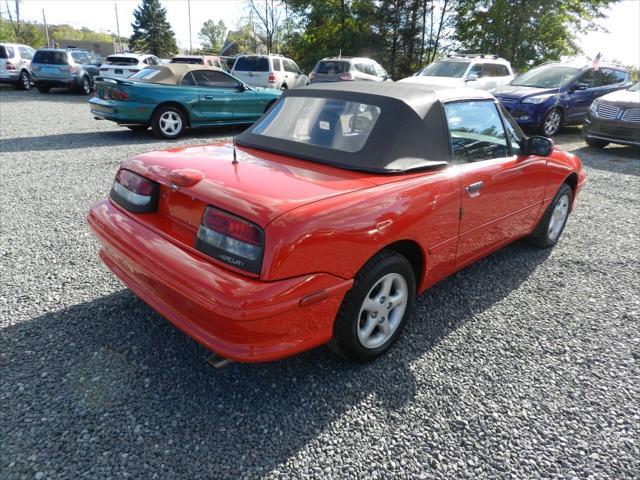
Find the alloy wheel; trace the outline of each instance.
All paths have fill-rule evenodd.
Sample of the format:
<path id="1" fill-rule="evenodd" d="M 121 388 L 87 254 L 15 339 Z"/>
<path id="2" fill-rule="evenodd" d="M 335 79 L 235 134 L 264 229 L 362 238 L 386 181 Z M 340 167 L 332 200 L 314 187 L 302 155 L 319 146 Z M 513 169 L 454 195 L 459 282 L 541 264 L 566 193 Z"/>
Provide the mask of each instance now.
<path id="1" fill-rule="evenodd" d="M 83 93 L 85 94 L 89 94 L 90 92 L 90 84 L 88 79 L 84 77 L 83 82 Z"/>
<path id="2" fill-rule="evenodd" d="M 159 124 L 161 130 L 165 135 L 169 136 L 173 136 L 180 132 L 182 128 L 182 120 L 178 114 L 172 111 L 168 111 L 163 113 L 160 117 Z"/>
<path id="3" fill-rule="evenodd" d="M 561 114 L 556 110 L 554 110 L 549 113 L 545 119 L 544 123 L 543 128 L 545 135 L 550 136 L 554 135 L 560 127 L 561 118 Z"/>
<path id="4" fill-rule="evenodd" d="M 558 199 L 553 211 L 549 222 L 548 233 L 549 240 L 554 241 L 557 239 L 566 221 L 568 215 L 570 202 L 569 196 L 565 194 Z"/>
<path id="5" fill-rule="evenodd" d="M 20 80 L 22 84 L 22 88 L 25 90 L 29 90 L 31 86 L 31 83 L 29 75 L 25 72 L 22 72 Z"/>
<path id="6" fill-rule="evenodd" d="M 367 294 L 359 312 L 357 330 L 358 339 L 363 347 L 370 349 L 378 348 L 391 338 L 402 321 L 407 305 L 409 296 L 407 283 L 403 276 L 397 273 L 389 273 L 378 280 Z"/>

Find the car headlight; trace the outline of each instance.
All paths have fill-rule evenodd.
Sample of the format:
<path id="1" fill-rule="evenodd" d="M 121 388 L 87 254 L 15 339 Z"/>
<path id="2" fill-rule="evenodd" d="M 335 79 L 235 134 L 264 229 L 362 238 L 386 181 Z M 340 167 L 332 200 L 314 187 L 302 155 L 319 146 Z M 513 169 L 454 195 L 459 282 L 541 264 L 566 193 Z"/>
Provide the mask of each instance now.
<path id="1" fill-rule="evenodd" d="M 539 104 L 543 103 L 555 95 L 537 95 L 539 96 L 534 96 L 525 98 L 522 102 L 523 103 L 535 104 Z"/>
<path id="2" fill-rule="evenodd" d="M 598 100 L 594 100 L 591 104 L 589 108 L 590 111 L 595 115 L 597 115 Z"/>

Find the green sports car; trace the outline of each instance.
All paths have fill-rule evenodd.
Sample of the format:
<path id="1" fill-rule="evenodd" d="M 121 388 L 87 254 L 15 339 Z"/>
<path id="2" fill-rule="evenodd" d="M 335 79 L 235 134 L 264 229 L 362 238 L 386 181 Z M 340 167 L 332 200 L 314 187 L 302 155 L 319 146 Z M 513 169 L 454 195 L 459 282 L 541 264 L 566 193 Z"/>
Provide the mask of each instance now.
<path id="1" fill-rule="evenodd" d="M 127 79 L 97 78 L 95 96 L 89 101 L 91 112 L 95 118 L 109 120 L 134 130 L 146 130 L 149 126 L 158 137 L 172 139 L 179 137 L 187 128 L 253 123 L 280 97 L 281 91 L 251 87 L 225 72 L 200 65 L 178 64 L 168 64 L 145 68 Z"/>

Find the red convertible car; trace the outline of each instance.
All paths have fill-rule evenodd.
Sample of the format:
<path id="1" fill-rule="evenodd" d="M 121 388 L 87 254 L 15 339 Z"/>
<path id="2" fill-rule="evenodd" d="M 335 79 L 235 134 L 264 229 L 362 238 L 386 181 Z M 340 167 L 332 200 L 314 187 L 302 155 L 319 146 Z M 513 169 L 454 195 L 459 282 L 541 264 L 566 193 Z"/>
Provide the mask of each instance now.
<path id="1" fill-rule="evenodd" d="M 426 85 L 347 82 L 290 90 L 257 122 L 230 144 L 187 147 L 138 155 L 124 162 L 116 175 L 109 198 L 98 202 L 91 210 L 87 220 L 101 244 L 100 256 L 107 267 L 145 302 L 220 358 L 246 362 L 273 361 L 326 343 L 339 354 L 355 361 L 368 361 L 383 353 L 396 341 L 410 314 L 415 296 L 447 276 L 515 240 L 525 238 L 543 248 L 556 244 L 586 178 L 580 160 L 574 155 L 554 149 L 550 139 L 526 136 L 491 94 L 476 90 L 434 90 Z"/>

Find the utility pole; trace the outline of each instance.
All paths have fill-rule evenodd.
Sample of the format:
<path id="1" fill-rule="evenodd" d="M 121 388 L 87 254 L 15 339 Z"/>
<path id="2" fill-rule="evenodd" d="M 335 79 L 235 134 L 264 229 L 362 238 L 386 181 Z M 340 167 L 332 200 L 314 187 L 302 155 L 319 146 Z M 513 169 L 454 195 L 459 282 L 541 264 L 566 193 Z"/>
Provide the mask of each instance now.
<path id="1" fill-rule="evenodd" d="M 119 21 L 118 14 L 117 3 L 118 2 L 114 1 L 115 13 L 117 30 L 118 42 L 120 52 L 117 53 L 123 53 L 123 48 L 121 40 L 120 32 L 119 27 Z"/>
<path id="2" fill-rule="evenodd" d="M 187 0 L 188 6 L 188 10 L 189 30 L 189 55 L 193 54 L 192 53 L 192 36 L 191 21 L 191 17 L 190 0 Z"/>
<path id="3" fill-rule="evenodd" d="M 50 47 L 50 39 L 48 30 L 48 26 L 46 21 L 45 12 L 43 8 L 42 11 L 43 21 L 44 25 L 47 43 L 47 47 Z"/>

